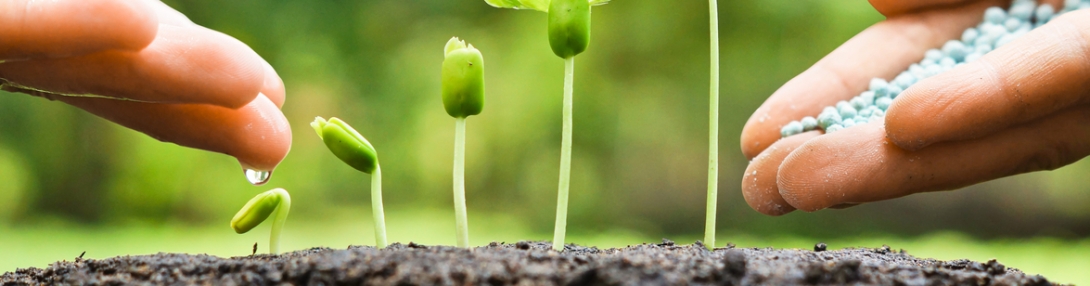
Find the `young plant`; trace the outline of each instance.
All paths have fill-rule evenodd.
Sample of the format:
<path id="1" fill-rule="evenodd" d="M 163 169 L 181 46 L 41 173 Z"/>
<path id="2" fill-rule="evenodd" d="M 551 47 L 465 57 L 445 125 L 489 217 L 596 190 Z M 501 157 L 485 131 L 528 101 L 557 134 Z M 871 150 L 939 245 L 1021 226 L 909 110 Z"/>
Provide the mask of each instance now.
<path id="1" fill-rule="evenodd" d="M 247 232 L 264 221 L 275 211 L 275 215 L 271 229 L 269 248 L 270 254 L 278 254 L 279 242 L 281 230 L 289 214 L 291 202 L 290 196 L 287 191 L 281 188 L 277 188 L 259 194 L 247 202 L 233 218 L 231 221 L 231 226 L 237 233 L 242 234 Z M 254 250 L 256 253 L 256 243 Z"/>
<path id="2" fill-rule="evenodd" d="M 469 247 L 468 225 L 465 198 L 464 168 L 465 138 L 466 118 L 471 115 L 477 115 L 482 111 L 484 104 L 483 56 L 478 50 L 455 37 L 449 40 L 445 46 L 445 56 L 442 66 L 442 87 L 441 91 L 442 99 L 446 112 L 455 119 L 455 143 L 453 173 L 454 204 L 456 219 L 457 247 Z"/>
<path id="3" fill-rule="evenodd" d="M 381 170 L 375 149 L 366 139 L 350 126 L 338 118 L 332 117 L 328 121 L 321 117 L 316 117 L 311 125 L 328 148 L 335 156 L 355 169 L 365 173 L 372 174 L 371 187 L 372 210 L 375 228 L 376 245 L 379 249 L 387 247 L 386 230 L 384 220 L 384 213 L 382 205 Z"/>
<path id="4" fill-rule="evenodd" d="M 568 196 L 570 180 L 571 144 L 572 120 L 572 97 L 574 70 L 574 57 L 585 50 L 589 46 L 591 26 L 591 6 L 597 6 L 607 4 L 608 0 L 484 0 L 493 7 L 520 9 L 531 9 L 548 13 L 548 35 L 551 48 L 554 53 L 565 61 L 563 108 L 562 139 L 556 223 L 554 231 L 553 248 L 559 251 L 564 250 Z"/>
<path id="5" fill-rule="evenodd" d="M 717 3 L 716 0 L 709 0 L 710 26 L 710 64 L 711 68 L 710 75 L 710 84 L 709 155 L 709 166 L 706 215 L 705 240 L 704 241 L 705 245 L 709 250 L 714 249 L 715 241 L 717 186 L 718 175 L 717 171 L 718 163 L 718 122 L 719 114 L 718 110 L 719 100 L 719 59 Z"/>

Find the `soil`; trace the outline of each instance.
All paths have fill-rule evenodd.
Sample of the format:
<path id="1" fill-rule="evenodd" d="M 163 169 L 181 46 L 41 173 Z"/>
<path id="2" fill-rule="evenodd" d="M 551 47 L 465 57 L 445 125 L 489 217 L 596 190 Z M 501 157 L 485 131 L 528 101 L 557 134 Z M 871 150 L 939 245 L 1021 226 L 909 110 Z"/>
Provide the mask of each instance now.
<path id="1" fill-rule="evenodd" d="M 1027 274 L 993 260 L 984 263 L 965 260 L 943 261 L 917 258 L 886 246 L 879 248 L 851 248 L 825 251 L 825 244 L 815 245 L 815 250 L 729 247 L 707 251 L 702 244 L 680 245 L 666 239 L 660 244 L 645 244 L 616 249 L 603 249 L 570 245 L 562 252 L 552 251 L 550 243 L 540 242 L 496 243 L 471 249 L 396 243 L 384 249 L 356 246 L 345 249 L 316 248 L 277 255 L 257 255 L 227 258 L 203 255 L 165 253 L 57 262 L 45 269 L 34 268 L 20 269 L 0 275 L 0 285 L 37 284 L 205 284 L 226 285 L 241 284 L 270 285 L 283 283 L 321 285 L 344 284 L 394 285 L 752 285 L 1052 285 L 1046 278 Z"/>

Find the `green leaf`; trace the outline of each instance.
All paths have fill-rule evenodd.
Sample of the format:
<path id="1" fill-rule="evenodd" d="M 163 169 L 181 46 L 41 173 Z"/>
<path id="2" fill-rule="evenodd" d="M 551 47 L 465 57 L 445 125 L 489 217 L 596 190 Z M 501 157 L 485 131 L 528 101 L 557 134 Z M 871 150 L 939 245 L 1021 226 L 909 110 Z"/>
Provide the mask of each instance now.
<path id="1" fill-rule="evenodd" d="M 550 0 L 485 0 L 485 2 L 492 6 L 501 8 L 524 9 L 530 9 L 545 12 L 547 12 Z M 593 0 L 596 1 L 601 1 L 599 0 Z"/>

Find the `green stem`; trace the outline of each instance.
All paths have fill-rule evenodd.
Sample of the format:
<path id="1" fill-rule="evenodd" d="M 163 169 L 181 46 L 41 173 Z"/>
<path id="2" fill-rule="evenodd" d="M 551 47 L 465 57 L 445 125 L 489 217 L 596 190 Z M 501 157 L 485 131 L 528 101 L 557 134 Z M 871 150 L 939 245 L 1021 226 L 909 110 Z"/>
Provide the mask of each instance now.
<path id="1" fill-rule="evenodd" d="M 563 106 L 562 148 L 561 150 L 560 173 L 559 175 L 557 213 L 554 232 L 553 249 L 561 252 L 564 248 L 568 199 L 568 192 L 570 183 L 570 179 L 572 123 L 572 103 L 574 64 L 574 56 L 565 59 L 565 72 Z"/>
<path id="2" fill-rule="evenodd" d="M 466 119 L 465 117 L 456 118 L 455 143 L 453 172 L 454 204 L 456 219 L 457 247 L 469 248 L 468 222 L 467 217 L 465 191 L 464 175 Z"/>
<path id="3" fill-rule="evenodd" d="M 386 230 L 384 219 L 384 213 L 382 203 L 382 186 L 381 167 L 377 165 L 372 175 L 372 184 L 371 188 L 372 194 L 372 204 L 373 216 L 375 227 L 376 244 L 377 248 L 383 248 L 387 247 Z"/>
<path id="4" fill-rule="evenodd" d="M 709 0 L 710 20 L 710 45 L 711 50 L 710 59 L 711 63 L 710 88 L 710 113 L 709 126 L 710 130 L 709 143 L 709 168 L 707 198 L 707 214 L 705 232 L 705 245 L 709 250 L 714 249 L 715 241 L 717 191 L 718 145 L 719 91 L 719 56 L 717 4 L 715 0 Z"/>
<path id="5" fill-rule="evenodd" d="M 270 254 L 278 254 L 281 231 L 290 211 L 291 201 L 290 195 L 282 189 L 275 189 L 274 191 L 279 198 L 279 202 L 276 211 L 273 223 L 271 228 L 270 243 Z"/>

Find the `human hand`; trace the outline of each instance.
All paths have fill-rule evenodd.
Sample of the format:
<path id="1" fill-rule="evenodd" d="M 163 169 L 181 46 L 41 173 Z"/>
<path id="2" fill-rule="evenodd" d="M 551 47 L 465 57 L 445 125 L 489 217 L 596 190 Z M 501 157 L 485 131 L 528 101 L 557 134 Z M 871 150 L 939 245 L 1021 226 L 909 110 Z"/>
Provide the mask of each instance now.
<path id="1" fill-rule="evenodd" d="M 159 140 L 234 156 L 245 168 L 272 171 L 290 150 L 291 134 L 287 120 L 280 110 L 285 98 L 283 83 L 270 65 L 243 43 L 227 35 L 196 25 L 183 15 L 157 0 L 58 0 L 52 1 L 0 0 L 0 87 L 8 91 L 21 92 L 67 103 L 124 126 L 144 133 Z"/>
<path id="2" fill-rule="evenodd" d="M 897 97 L 882 120 L 823 135 L 817 130 L 780 139 L 780 128 L 792 120 L 817 115 L 824 108 L 863 92 L 871 77 L 891 78 L 924 55 L 925 51 L 959 37 L 964 30 L 981 22 L 984 9 L 991 6 L 1009 7 L 1009 1 L 931 0 L 920 1 L 870 0 L 871 4 L 888 19 L 863 31 L 777 90 L 748 120 L 741 137 L 742 152 L 752 160 L 743 178 L 742 189 L 748 205 L 767 215 L 781 215 L 795 210 L 812 211 L 890 199 L 921 192 L 948 190 L 1019 173 L 1054 169 L 1074 162 L 1090 154 L 1090 54 L 1090 9 L 1070 12 L 971 63 L 916 83 Z M 1060 9 L 1063 1 L 1042 1 Z"/>

